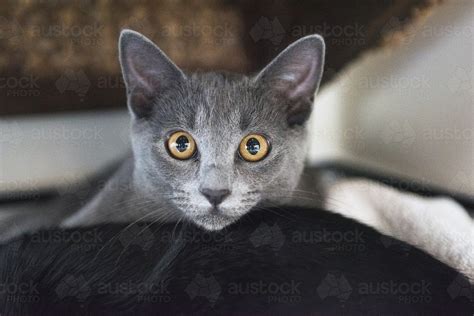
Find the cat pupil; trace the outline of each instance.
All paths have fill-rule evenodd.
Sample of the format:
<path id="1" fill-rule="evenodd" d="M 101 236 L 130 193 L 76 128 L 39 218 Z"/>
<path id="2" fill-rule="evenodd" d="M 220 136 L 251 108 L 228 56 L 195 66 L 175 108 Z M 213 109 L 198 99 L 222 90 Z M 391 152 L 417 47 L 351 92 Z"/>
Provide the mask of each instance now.
<path id="1" fill-rule="evenodd" d="M 258 140 L 254 138 L 251 138 L 247 141 L 246 146 L 247 150 L 250 154 L 255 155 L 259 152 L 260 148 L 260 144 Z"/>
<path id="2" fill-rule="evenodd" d="M 187 137 L 183 135 L 179 137 L 178 137 L 176 141 L 176 148 L 179 152 L 183 152 L 187 150 L 189 146 L 189 141 Z"/>

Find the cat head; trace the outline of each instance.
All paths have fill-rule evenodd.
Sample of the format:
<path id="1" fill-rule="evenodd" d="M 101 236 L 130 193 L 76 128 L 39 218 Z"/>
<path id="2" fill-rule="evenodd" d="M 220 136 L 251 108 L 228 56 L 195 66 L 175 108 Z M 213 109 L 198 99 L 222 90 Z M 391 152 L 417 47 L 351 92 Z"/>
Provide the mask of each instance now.
<path id="1" fill-rule="evenodd" d="M 323 39 L 318 35 L 307 36 L 290 45 L 259 73 L 253 76 L 221 73 L 184 73 L 154 44 L 142 35 L 131 30 L 124 30 L 119 39 L 120 60 L 127 91 L 128 105 L 132 118 L 131 136 L 135 162 L 134 178 L 139 190 L 151 199 L 166 199 L 182 216 L 208 230 L 219 230 L 236 221 L 253 207 L 273 202 L 280 203 L 289 199 L 300 178 L 305 158 L 307 145 L 305 124 L 311 112 L 314 95 L 318 88 L 323 71 L 325 47 Z"/>

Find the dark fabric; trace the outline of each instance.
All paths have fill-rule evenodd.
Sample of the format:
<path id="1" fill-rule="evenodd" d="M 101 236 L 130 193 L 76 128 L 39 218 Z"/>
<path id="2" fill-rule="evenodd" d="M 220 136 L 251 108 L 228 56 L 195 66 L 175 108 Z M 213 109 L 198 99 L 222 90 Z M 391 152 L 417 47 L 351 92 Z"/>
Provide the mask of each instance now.
<path id="1" fill-rule="evenodd" d="M 237 223 L 220 232 L 205 232 L 190 224 L 113 224 L 62 231 L 55 229 L 30 235 L 0 247 L 0 315 L 69 315 L 172 314 L 183 313 L 231 315 L 261 315 L 265 314 L 316 315 L 400 315 L 429 314 L 472 315 L 472 305 L 469 296 L 472 290 L 462 275 L 417 249 L 380 234 L 366 226 L 323 210 L 286 207 L 251 212 Z"/>

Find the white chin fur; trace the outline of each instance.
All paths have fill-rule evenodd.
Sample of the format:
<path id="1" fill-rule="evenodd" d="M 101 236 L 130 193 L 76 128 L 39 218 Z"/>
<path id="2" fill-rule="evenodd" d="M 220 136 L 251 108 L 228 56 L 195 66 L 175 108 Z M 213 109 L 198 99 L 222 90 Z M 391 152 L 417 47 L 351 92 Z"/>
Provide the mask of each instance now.
<path id="1" fill-rule="evenodd" d="M 196 224 L 198 226 L 206 230 L 211 231 L 218 231 L 233 223 L 238 220 L 238 217 L 230 217 L 219 215 L 214 215 L 208 214 L 210 215 L 204 215 L 197 217 L 191 218 L 192 222 Z"/>

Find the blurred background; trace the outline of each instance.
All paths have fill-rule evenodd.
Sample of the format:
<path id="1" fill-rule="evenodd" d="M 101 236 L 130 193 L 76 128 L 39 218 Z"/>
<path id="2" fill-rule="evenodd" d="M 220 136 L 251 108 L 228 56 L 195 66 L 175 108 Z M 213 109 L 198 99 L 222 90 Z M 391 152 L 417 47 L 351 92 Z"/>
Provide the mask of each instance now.
<path id="1" fill-rule="evenodd" d="M 180 66 L 188 70 L 224 70 L 250 73 L 258 70 L 290 43 L 305 35 L 317 33 L 325 37 L 327 45 L 327 61 L 323 82 L 310 124 L 312 144 L 308 160 L 313 165 L 338 164 L 404 178 L 403 185 L 425 185 L 472 197 L 474 193 L 474 119 L 473 82 L 474 4 L 472 0 L 381 0 L 257 1 L 236 1 L 124 0 L 120 1 L 6 0 L 0 4 L 0 195 L 9 199 L 29 198 L 52 190 L 62 192 L 76 182 L 83 182 L 106 166 L 121 159 L 129 150 L 128 128 L 129 120 L 125 100 L 125 92 L 117 57 L 117 40 L 120 29 L 129 28 L 141 32 L 155 42 Z"/>

